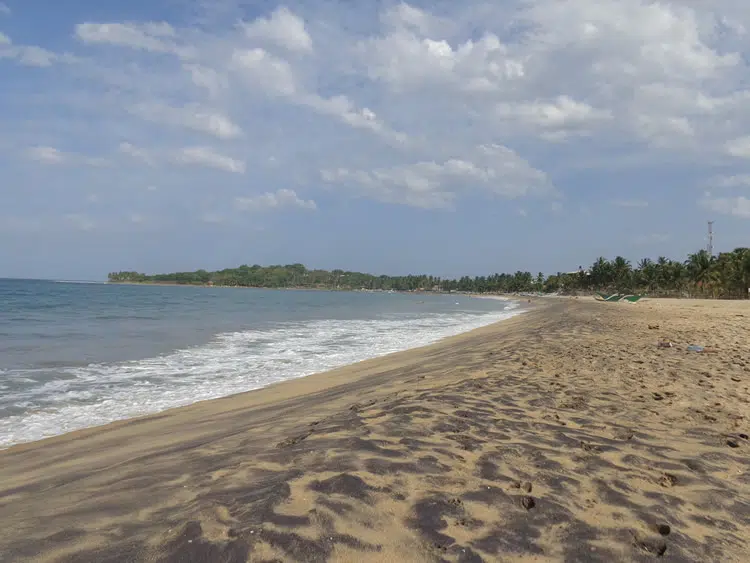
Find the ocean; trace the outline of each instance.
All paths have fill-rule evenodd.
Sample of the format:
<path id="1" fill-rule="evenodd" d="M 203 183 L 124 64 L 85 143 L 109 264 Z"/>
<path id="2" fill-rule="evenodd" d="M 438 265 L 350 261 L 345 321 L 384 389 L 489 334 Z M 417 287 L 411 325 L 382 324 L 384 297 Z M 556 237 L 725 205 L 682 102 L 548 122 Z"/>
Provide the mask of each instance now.
<path id="1" fill-rule="evenodd" d="M 114 285 L 110 284 L 0 279 L 0 448 L 89 427 L 253 389 L 394 352 L 420 346 L 521 313 L 516 302 L 449 295 Z"/>

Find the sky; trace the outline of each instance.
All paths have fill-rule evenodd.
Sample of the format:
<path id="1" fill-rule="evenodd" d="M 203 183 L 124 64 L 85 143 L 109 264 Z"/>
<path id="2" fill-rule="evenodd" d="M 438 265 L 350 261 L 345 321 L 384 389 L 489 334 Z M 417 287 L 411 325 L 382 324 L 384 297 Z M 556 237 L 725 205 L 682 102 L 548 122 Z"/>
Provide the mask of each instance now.
<path id="1" fill-rule="evenodd" d="M 566 0 L 393 2 L 190 0 L 103 2 L 92 0 L 2 0 L 0 16 L 0 277 L 103 279 L 114 270 L 158 272 L 288 263 L 390 274 L 478 275 L 504 271 L 567 272 L 603 256 L 683 258 L 707 244 L 707 221 L 713 219 L 717 252 L 750 245 L 750 5 L 746 0 L 648 2 L 644 0 Z"/>

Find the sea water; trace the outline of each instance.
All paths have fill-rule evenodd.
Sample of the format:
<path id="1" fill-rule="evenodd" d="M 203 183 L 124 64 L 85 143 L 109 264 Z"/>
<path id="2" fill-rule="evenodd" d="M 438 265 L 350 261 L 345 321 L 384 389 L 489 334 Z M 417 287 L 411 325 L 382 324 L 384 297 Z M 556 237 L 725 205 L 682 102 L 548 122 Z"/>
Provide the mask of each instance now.
<path id="1" fill-rule="evenodd" d="M 0 448 L 67 432 L 257 388 L 429 343 L 504 319 L 521 312 L 515 302 L 472 298 L 462 295 L 448 295 L 119 285 L 28 280 L 0 280 Z"/>

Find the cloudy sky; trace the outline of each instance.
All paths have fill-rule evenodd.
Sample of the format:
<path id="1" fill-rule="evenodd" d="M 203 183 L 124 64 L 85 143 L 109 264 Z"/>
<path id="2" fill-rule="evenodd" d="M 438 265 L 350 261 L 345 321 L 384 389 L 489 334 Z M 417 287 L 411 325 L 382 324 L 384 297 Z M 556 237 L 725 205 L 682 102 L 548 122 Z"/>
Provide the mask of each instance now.
<path id="1" fill-rule="evenodd" d="M 714 219 L 718 251 L 750 244 L 750 3 L 744 0 L 650 2 L 643 0 L 568 0 L 388 2 L 315 0 L 282 4 L 236 0 L 177 0 L 109 2 L 90 0 L 3 0 L 0 13 L 0 276 L 103 279 L 109 270 L 130 269 L 152 272 L 290 262 L 384 273 L 478 274 L 519 269 L 550 273 L 590 263 L 599 255 L 682 257 L 706 244 L 706 220 Z"/>

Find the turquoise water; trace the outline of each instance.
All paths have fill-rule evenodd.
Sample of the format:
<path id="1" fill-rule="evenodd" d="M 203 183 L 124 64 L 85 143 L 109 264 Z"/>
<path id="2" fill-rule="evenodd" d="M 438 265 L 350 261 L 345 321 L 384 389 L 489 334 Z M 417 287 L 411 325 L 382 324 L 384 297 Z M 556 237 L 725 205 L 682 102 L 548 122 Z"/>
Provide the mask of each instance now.
<path id="1" fill-rule="evenodd" d="M 181 287 L 136 286 L 23 280 L 0 280 L 0 447 L 179 406 L 249 390 L 431 342 L 518 314 L 516 303 L 463 296 Z"/>

